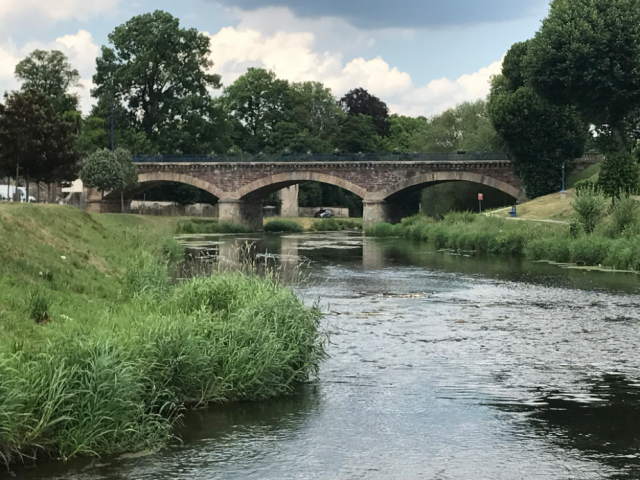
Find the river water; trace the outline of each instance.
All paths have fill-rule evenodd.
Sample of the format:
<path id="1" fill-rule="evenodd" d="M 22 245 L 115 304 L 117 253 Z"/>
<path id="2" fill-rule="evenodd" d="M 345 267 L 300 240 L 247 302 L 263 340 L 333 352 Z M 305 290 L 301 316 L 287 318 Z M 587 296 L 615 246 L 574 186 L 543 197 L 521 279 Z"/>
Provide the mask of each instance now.
<path id="1" fill-rule="evenodd" d="M 258 257 L 280 265 L 282 276 L 293 275 L 305 279 L 296 289 L 308 302 L 318 301 L 326 315 L 323 327 L 329 335 L 328 358 L 317 380 L 301 387 L 295 396 L 266 402 L 219 406 L 188 414 L 178 432 L 180 439 L 158 452 L 44 465 L 14 472 L 16 478 L 27 480 L 204 479 L 640 479 L 640 358 L 638 350 L 640 282 L 636 275 L 560 269 L 556 266 L 495 257 L 481 258 L 435 251 L 430 246 L 397 239 L 376 240 L 350 234 L 303 234 L 260 237 L 194 237 L 188 240 L 213 263 L 233 265 L 239 258 L 237 245 L 254 240 Z"/>

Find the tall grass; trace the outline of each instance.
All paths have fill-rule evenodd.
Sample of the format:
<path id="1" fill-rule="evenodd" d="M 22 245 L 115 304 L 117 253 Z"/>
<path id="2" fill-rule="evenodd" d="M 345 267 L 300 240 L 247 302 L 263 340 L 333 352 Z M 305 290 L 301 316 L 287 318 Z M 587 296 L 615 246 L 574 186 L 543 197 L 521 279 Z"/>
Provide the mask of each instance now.
<path id="1" fill-rule="evenodd" d="M 178 234 L 230 234 L 236 233 L 241 234 L 254 232 L 253 231 L 252 227 L 224 222 L 220 222 L 216 220 L 192 220 L 190 221 L 182 222 L 177 225 L 175 233 Z"/>
<path id="2" fill-rule="evenodd" d="M 624 270 L 640 271 L 640 229 L 636 204 L 626 200 L 619 202 L 609 222 L 601 222 L 595 227 L 593 234 L 577 233 L 565 225 L 521 221 L 517 222 L 506 219 L 469 214 L 449 214 L 440 222 L 421 216 L 406 218 L 401 224 L 393 225 L 382 223 L 366 230 L 367 236 L 380 237 L 400 237 L 432 243 L 436 248 L 483 253 L 516 255 L 533 260 L 544 260 L 588 266 L 601 266 Z"/>
<path id="3" fill-rule="evenodd" d="M 360 221 L 348 219 L 336 218 L 330 218 L 328 219 L 321 219 L 317 220 L 311 225 L 309 229 L 316 232 L 327 231 L 362 230 L 362 224 Z"/>
<path id="4" fill-rule="evenodd" d="M 293 233 L 299 233 L 304 231 L 304 227 L 300 224 L 296 222 L 285 220 L 274 220 L 270 221 L 264 225 L 264 231 L 270 233 L 282 233 L 286 232 Z"/>
<path id="5" fill-rule="evenodd" d="M 317 371 L 325 352 L 318 326 L 321 315 L 318 309 L 304 306 L 290 290 L 267 278 L 240 273 L 201 278 L 173 287 L 156 279 L 167 271 L 164 263 L 144 254 L 126 275 L 134 298 L 117 312 L 105 311 L 98 322 L 92 323 L 63 319 L 52 320 L 43 336 L 46 340 L 0 350 L 0 460 L 6 463 L 22 458 L 37 458 L 44 455 L 69 458 L 75 455 L 94 455 L 149 448 L 162 444 L 171 434 L 171 428 L 185 407 L 238 400 L 259 400 L 293 392 L 295 385 Z"/>
<path id="6" fill-rule="evenodd" d="M 258 400 L 292 392 L 296 383 L 307 380 L 317 369 L 324 356 L 324 339 L 319 330 L 320 311 L 301 303 L 293 293 L 273 278 L 246 273 L 223 273 L 178 284 L 169 280 L 167 259 L 178 256 L 181 250 L 171 241 L 162 241 L 171 223 L 160 226 L 145 219 L 105 215 L 89 217 L 71 208 L 0 208 L 0 322 L 0 464 L 50 457 L 59 458 L 143 450 L 159 446 L 172 436 L 172 428 L 185 408 L 237 400 Z"/>

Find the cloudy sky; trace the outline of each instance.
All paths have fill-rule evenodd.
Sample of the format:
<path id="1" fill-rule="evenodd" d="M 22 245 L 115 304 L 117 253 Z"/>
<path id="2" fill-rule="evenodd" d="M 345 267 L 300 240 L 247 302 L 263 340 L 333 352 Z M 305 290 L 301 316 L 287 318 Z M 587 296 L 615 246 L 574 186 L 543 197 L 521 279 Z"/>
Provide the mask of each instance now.
<path id="1" fill-rule="evenodd" d="M 89 92 L 97 54 L 101 45 L 107 44 L 109 32 L 133 16 L 159 9 L 167 11 L 180 19 L 182 26 L 196 28 L 210 35 L 215 72 L 221 73 L 224 85 L 230 84 L 249 67 L 264 67 L 274 70 L 278 76 L 294 81 L 317 80 L 324 82 L 338 96 L 355 87 L 364 87 L 387 102 L 392 112 L 411 115 L 433 115 L 462 101 L 479 99 L 487 95 L 489 77 L 499 72 L 502 57 L 513 43 L 531 38 L 548 10 L 548 0 L 170 0 L 6 0 L 0 0 L 0 91 L 16 89 L 18 85 L 13 75 L 15 64 L 35 48 L 63 50 L 81 74 L 84 87 L 80 91 L 84 113 L 88 113 L 91 103 Z"/>

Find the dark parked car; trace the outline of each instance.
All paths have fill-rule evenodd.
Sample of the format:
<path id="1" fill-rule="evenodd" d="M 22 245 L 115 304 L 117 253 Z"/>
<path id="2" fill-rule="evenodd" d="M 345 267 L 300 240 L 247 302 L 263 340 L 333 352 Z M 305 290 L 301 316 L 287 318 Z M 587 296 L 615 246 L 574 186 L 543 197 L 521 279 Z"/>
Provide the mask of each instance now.
<path id="1" fill-rule="evenodd" d="M 322 209 L 315 213 L 315 218 L 332 218 L 333 216 L 333 214 L 331 210 L 327 209 Z"/>

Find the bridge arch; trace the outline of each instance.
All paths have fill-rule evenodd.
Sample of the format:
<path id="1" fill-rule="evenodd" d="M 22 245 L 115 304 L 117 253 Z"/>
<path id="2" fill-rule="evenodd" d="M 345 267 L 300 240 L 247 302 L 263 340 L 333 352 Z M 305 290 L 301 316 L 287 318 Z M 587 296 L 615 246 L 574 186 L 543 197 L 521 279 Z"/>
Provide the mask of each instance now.
<path id="1" fill-rule="evenodd" d="M 334 185 L 344 189 L 364 199 L 368 192 L 363 188 L 339 177 L 323 173 L 304 171 L 295 171 L 267 176 L 253 182 L 239 189 L 236 193 L 238 199 L 255 199 L 263 197 L 292 185 L 307 181 L 312 181 Z"/>
<path id="2" fill-rule="evenodd" d="M 459 171 L 445 171 L 443 172 L 434 172 L 426 173 L 407 178 L 390 186 L 386 189 L 376 195 L 377 199 L 382 201 L 386 201 L 399 194 L 410 189 L 421 186 L 427 187 L 430 184 L 435 184 L 454 181 L 464 181 L 476 183 L 488 186 L 501 191 L 511 196 L 517 200 L 521 201 L 526 199 L 526 195 L 523 190 L 509 183 L 484 175 L 469 172 Z"/>
<path id="3" fill-rule="evenodd" d="M 192 176 L 184 174 L 169 172 L 151 172 L 139 174 L 138 179 L 139 186 L 129 192 L 126 192 L 127 197 L 140 193 L 152 187 L 162 183 L 169 182 L 186 184 L 204 190 L 218 198 L 224 197 L 225 193 L 218 187 L 208 182 Z M 105 196 L 105 200 L 116 194 L 112 193 Z"/>

